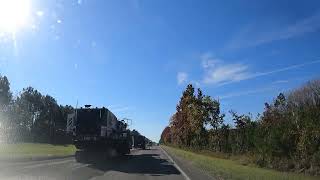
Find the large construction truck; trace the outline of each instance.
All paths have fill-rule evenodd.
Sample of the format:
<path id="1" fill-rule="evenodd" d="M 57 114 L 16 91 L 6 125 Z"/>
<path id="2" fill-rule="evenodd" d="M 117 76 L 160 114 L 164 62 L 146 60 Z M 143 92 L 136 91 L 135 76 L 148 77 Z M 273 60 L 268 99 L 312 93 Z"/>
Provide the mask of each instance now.
<path id="1" fill-rule="evenodd" d="M 73 138 L 73 143 L 79 151 L 78 150 L 76 154 L 76 158 L 84 157 L 82 156 L 96 155 L 100 158 L 108 156 L 114 154 L 125 154 L 130 153 L 130 147 L 131 141 L 130 136 L 130 132 L 127 128 L 127 124 L 123 121 L 119 121 L 115 115 L 105 107 L 99 108 L 90 108 L 90 105 L 85 105 L 85 108 L 81 108 L 75 109 L 74 113 L 68 115 L 67 124 L 67 131 Z"/>
<path id="2" fill-rule="evenodd" d="M 132 137 L 133 143 L 133 147 L 135 148 L 146 149 L 146 138 L 144 136 L 140 135 L 133 135 Z"/>

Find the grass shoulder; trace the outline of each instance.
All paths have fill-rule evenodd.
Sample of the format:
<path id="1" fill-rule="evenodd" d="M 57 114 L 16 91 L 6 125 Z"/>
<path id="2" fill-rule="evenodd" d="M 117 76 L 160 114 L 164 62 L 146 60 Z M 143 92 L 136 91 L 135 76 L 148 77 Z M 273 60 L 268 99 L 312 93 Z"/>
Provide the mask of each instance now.
<path id="1" fill-rule="evenodd" d="M 253 180 L 257 179 L 261 180 L 265 179 L 266 180 L 272 179 L 277 180 L 311 180 L 320 179 L 317 177 L 300 174 L 288 172 L 283 172 L 251 166 L 252 165 L 244 165 L 237 161 L 232 160 L 228 159 L 214 157 L 205 153 L 197 153 L 181 149 L 174 147 L 164 146 L 160 146 L 163 148 L 169 153 L 185 159 L 191 161 L 194 165 L 210 174 L 214 177 L 224 179 L 248 179 Z"/>
<path id="2" fill-rule="evenodd" d="M 32 157 L 51 156 L 61 156 L 72 155 L 75 153 L 76 149 L 73 145 L 54 145 L 50 144 L 32 143 L 17 143 L 15 144 L 0 144 L 0 157 L 6 158 L 7 157 L 17 158 L 22 157 Z"/>

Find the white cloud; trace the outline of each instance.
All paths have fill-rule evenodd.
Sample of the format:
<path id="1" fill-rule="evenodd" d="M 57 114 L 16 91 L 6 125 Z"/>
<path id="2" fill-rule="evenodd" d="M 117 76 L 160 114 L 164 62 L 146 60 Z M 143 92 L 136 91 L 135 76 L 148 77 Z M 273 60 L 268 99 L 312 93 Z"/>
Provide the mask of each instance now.
<path id="1" fill-rule="evenodd" d="M 320 60 L 318 60 L 292 65 L 285 67 L 272 70 L 263 72 L 256 72 L 254 73 L 249 70 L 249 66 L 245 64 L 239 63 L 224 63 L 226 62 L 220 59 L 216 59 L 210 56 L 206 56 L 204 59 L 202 55 L 201 57 L 202 61 L 202 67 L 204 71 L 204 76 L 202 82 L 206 84 L 213 84 L 217 86 L 219 86 L 250 79 L 252 79 L 260 77 L 274 74 L 295 69 L 301 68 L 305 66 L 320 63 Z M 283 81 L 280 83 L 284 83 Z"/>
<path id="2" fill-rule="evenodd" d="M 202 55 L 201 55 L 200 59 L 201 57 L 201 64 L 204 69 L 211 68 L 212 68 L 216 65 L 221 62 L 221 60 L 213 57 L 212 53 L 208 52 L 206 53 L 205 53 Z"/>
<path id="3" fill-rule="evenodd" d="M 201 63 L 202 67 L 205 72 L 204 79 L 203 77 L 203 82 L 206 84 L 221 84 L 238 81 L 245 79 L 250 75 L 248 71 L 248 66 L 240 63 L 228 64 L 224 63 L 223 60 L 216 58 L 213 57 L 211 53 L 205 53 L 205 54 L 201 56 Z"/>
<path id="4" fill-rule="evenodd" d="M 222 84 L 232 82 L 240 81 L 248 78 L 250 75 L 248 71 L 248 67 L 247 65 L 239 64 L 221 64 L 216 67 L 206 70 L 205 76 L 203 80 L 204 83 L 209 84 Z"/>
<path id="5" fill-rule="evenodd" d="M 277 73 L 286 71 L 295 69 L 303 67 L 309 65 L 320 63 L 320 60 L 314 60 L 316 61 L 311 61 L 299 64 L 292 65 L 285 67 L 269 71 L 263 72 L 258 72 L 248 77 L 248 79 L 255 78 L 257 77 L 269 75 Z"/>
<path id="6" fill-rule="evenodd" d="M 188 74 L 184 72 L 178 72 L 177 77 L 177 81 L 179 85 L 180 85 L 186 82 L 188 78 Z"/>
<path id="7" fill-rule="evenodd" d="M 243 28 L 244 29 L 234 36 L 228 44 L 227 42 L 227 48 L 235 49 L 239 48 L 252 47 L 279 40 L 283 40 L 292 38 L 304 35 L 304 34 L 309 33 L 315 32 L 320 30 L 320 11 L 310 16 L 305 18 L 297 21 L 295 23 L 286 25 L 285 26 L 274 23 L 270 24 L 260 24 L 262 23 L 255 24 L 251 24 Z"/>

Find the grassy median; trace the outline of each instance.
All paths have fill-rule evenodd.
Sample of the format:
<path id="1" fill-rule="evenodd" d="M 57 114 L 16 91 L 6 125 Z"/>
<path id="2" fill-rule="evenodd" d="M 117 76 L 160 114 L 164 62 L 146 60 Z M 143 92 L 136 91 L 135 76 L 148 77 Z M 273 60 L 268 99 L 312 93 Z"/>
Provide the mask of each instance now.
<path id="1" fill-rule="evenodd" d="M 15 144 L 0 144 L 0 157 L 5 158 L 11 158 L 28 157 L 32 157 L 51 156 L 59 156 L 72 155 L 75 153 L 76 149 L 73 145 L 54 145 L 48 144 L 28 143 L 19 143 Z"/>
<path id="2" fill-rule="evenodd" d="M 191 161 L 194 165 L 207 172 L 213 176 L 219 179 L 227 179 L 260 180 L 267 180 L 271 179 L 276 180 L 312 180 L 319 179 L 320 177 L 308 176 L 300 174 L 283 172 L 255 167 L 242 165 L 238 162 L 232 160 L 216 158 L 215 157 L 199 154 L 192 152 L 170 147 L 166 146 L 161 146 L 171 154 L 178 156 Z"/>

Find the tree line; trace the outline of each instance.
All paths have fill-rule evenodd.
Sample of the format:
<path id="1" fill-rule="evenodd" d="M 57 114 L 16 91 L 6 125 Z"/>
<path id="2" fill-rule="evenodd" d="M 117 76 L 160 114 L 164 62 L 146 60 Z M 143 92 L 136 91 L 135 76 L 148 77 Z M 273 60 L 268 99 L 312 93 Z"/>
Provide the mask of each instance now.
<path id="1" fill-rule="evenodd" d="M 57 103 L 56 99 L 49 95 L 45 95 L 30 86 L 22 89 L 17 96 L 13 96 L 10 87 L 10 83 L 7 77 L 0 75 L 0 142 L 14 143 L 17 142 L 28 142 L 53 143 L 70 143 L 71 139 L 67 136 L 65 131 L 66 127 L 67 115 L 73 111 L 73 107 L 68 105 L 64 106 Z"/>
<path id="2" fill-rule="evenodd" d="M 45 95 L 30 86 L 22 89 L 17 96 L 13 96 L 10 87 L 10 83 L 7 77 L 0 75 L 0 142 L 10 143 L 29 142 L 43 143 L 60 144 L 66 144 L 72 142 L 71 136 L 66 133 L 67 118 L 68 114 L 73 113 L 75 109 L 70 105 L 59 105 L 56 100 L 56 99 L 49 95 Z M 136 130 L 131 130 L 130 135 L 142 135 L 148 144 L 152 141 L 145 137 Z"/>
<path id="3" fill-rule="evenodd" d="M 207 150 L 228 155 L 242 155 L 249 158 L 252 162 L 260 166 L 265 167 L 288 171 L 296 171 L 316 174 L 320 174 L 320 80 L 313 80 L 296 89 L 285 93 L 281 93 L 270 103 L 265 103 L 264 113 L 253 118 L 251 114 L 240 114 L 233 110 L 229 111 L 233 121 L 232 125 L 225 123 L 225 114 L 221 113 L 220 104 L 219 100 L 214 99 L 209 96 L 204 95 L 200 89 L 195 90 L 193 86 L 189 84 L 183 93 L 181 98 L 176 108 L 176 112 L 171 117 L 169 125 L 162 131 L 160 143 L 198 150 Z"/>

